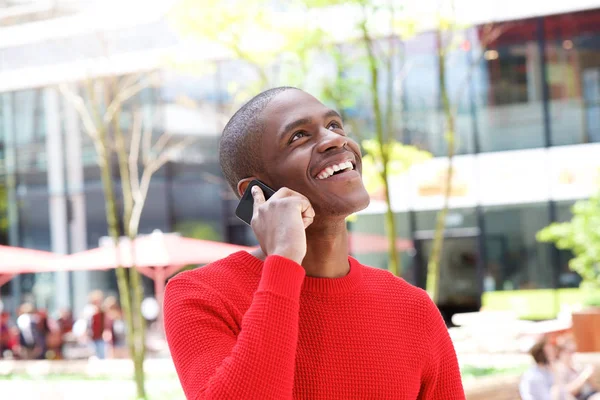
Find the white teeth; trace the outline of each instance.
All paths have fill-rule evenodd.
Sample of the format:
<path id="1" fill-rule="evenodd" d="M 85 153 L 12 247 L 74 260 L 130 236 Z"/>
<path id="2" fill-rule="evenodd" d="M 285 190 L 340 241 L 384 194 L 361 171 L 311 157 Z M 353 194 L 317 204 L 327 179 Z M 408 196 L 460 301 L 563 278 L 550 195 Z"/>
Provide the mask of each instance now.
<path id="1" fill-rule="evenodd" d="M 327 167 L 317 175 L 317 179 L 325 179 L 331 176 L 336 172 L 348 169 L 352 170 L 354 169 L 353 164 L 349 161 L 338 164 L 333 165 Z"/>

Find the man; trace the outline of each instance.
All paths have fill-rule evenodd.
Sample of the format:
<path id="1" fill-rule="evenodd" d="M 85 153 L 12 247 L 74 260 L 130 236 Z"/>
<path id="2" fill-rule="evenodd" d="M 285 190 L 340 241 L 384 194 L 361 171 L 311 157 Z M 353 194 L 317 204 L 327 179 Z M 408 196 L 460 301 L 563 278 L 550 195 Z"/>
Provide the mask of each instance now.
<path id="1" fill-rule="evenodd" d="M 178 374 L 188 399 L 464 399 L 456 356 L 446 328 L 438 311 L 425 292 L 382 270 L 366 267 L 349 256 L 345 217 L 367 207 L 370 200 L 361 180 L 361 156 L 359 146 L 346 135 L 340 115 L 301 90 L 285 87 L 268 90 L 253 98 L 234 115 L 224 129 L 220 147 L 221 165 L 225 176 L 239 197 L 251 180 L 258 179 L 278 191 L 266 202 L 260 190 L 253 189 L 254 209 L 252 227 L 261 249 L 253 253 L 239 252 L 205 267 L 179 274 L 167 284 L 164 309 L 167 338 Z"/>

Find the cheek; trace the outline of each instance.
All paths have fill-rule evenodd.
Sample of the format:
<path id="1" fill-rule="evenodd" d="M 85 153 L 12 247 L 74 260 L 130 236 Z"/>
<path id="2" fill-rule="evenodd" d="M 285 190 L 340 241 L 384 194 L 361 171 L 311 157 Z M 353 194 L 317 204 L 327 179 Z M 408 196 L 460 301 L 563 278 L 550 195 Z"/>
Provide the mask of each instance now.
<path id="1" fill-rule="evenodd" d="M 362 157 L 362 155 L 360 147 L 357 142 L 349 138 L 348 137 L 348 142 L 347 147 L 353 151 L 359 156 Z"/>
<path id="2" fill-rule="evenodd" d="M 300 189 L 306 187 L 307 179 L 307 163 L 294 157 L 295 158 L 289 158 L 276 162 L 268 173 L 274 184 L 280 187 L 287 187 L 294 190 Z"/>

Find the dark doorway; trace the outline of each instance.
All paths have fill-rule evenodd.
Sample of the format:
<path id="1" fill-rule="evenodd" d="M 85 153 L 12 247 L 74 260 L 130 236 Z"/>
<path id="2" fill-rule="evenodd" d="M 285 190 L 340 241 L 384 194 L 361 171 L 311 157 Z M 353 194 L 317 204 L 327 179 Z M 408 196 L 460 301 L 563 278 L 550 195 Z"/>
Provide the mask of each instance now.
<path id="1" fill-rule="evenodd" d="M 480 311 L 483 282 L 479 246 L 479 235 L 468 232 L 446 232 L 440 262 L 440 278 L 438 302 L 438 307 L 447 324 L 451 326 L 451 319 L 454 314 L 458 313 Z M 428 262 L 431 255 L 433 244 L 433 238 L 427 232 L 420 232 L 420 237 L 415 242 L 416 251 L 420 255 L 416 258 L 418 265 L 418 272 L 417 285 L 425 289 Z"/>

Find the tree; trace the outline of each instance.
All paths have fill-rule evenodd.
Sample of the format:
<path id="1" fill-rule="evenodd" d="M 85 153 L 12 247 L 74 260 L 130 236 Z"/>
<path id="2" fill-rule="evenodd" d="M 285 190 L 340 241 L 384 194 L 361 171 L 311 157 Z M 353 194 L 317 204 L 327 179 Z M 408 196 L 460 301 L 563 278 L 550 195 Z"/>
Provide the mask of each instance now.
<path id="1" fill-rule="evenodd" d="M 361 2 L 362 14 L 362 19 L 359 24 L 362 35 L 362 41 L 367 53 L 367 62 L 370 75 L 370 82 L 371 106 L 375 121 L 374 140 L 361 142 L 367 153 L 367 169 L 375 167 L 379 177 L 373 181 L 383 185 L 386 205 L 385 220 L 385 227 L 388 238 L 388 249 L 389 253 L 388 270 L 398 276 L 402 274 L 402 267 L 396 244 L 396 238 L 397 232 L 390 191 L 390 177 L 395 173 L 402 173 L 406 171 L 414 164 L 430 158 L 430 154 L 413 146 L 407 146 L 397 141 L 398 127 L 396 120 L 399 112 L 394 108 L 396 80 L 402 80 L 406 74 L 409 66 L 404 62 L 400 73 L 396 73 L 394 66 L 394 60 L 397 56 L 395 27 L 404 25 L 397 19 L 398 11 L 396 2 L 389 2 L 387 9 L 391 34 L 388 40 L 388 52 L 382 51 L 376 52 L 375 45 L 369 27 L 369 19 L 378 12 L 378 7 L 370 8 L 366 2 Z M 385 92 L 386 97 L 384 105 L 380 100 L 380 78 L 383 73 L 387 78 Z M 413 33 L 409 31 L 408 35 Z"/>
<path id="2" fill-rule="evenodd" d="M 455 20 L 453 6 L 451 1 L 451 11 L 449 17 L 444 17 L 441 12 L 438 16 L 437 31 L 436 31 L 438 46 L 438 76 L 440 91 L 441 106 L 444 124 L 444 137 L 447 147 L 447 155 L 448 164 L 445 178 L 443 202 L 442 208 L 437 214 L 432 248 L 427 267 L 426 289 L 433 301 L 437 303 L 439 292 L 439 266 L 442 253 L 446 220 L 452 188 L 452 181 L 454 174 L 453 161 L 456 149 L 456 119 L 461 98 L 468 84 L 472 77 L 473 71 L 483 57 L 486 47 L 506 30 L 507 24 L 503 25 L 487 24 L 482 30 L 480 42 L 480 53 L 468 66 L 464 78 L 459 87 L 455 97 L 451 98 L 448 87 L 447 72 L 450 54 L 456 47 L 459 30 L 465 31 L 466 27 L 459 27 Z"/>
<path id="3" fill-rule="evenodd" d="M 311 56 L 321 43 L 322 33 L 318 28 L 313 29 L 305 13 L 280 12 L 272 3 L 264 0 L 254 0 L 225 2 L 217 0 L 207 0 L 200 2 L 193 0 L 180 0 L 171 12 L 170 19 L 172 24 L 181 35 L 192 39 L 199 43 L 208 42 L 219 45 L 228 51 L 231 58 L 244 62 L 254 70 L 256 78 L 245 83 L 245 88 L 228 84 L 228 89 L 234 97 L 234 107 L 262 90 L 276 85 L 277 81 L 285 81 L 285 85 L 296 85 L 301 86 L 311 61 Z M 287 7 L 298 6 L 293 3 L 288 3 Z M 205 18 L 208 9 L 211 17 Z"/>
<path id="4" fill-rule="evenodd" d="M 153 73 L 120 77 L 106 77 L 88 80 L 83 88 L 84 96 L 66 85 L 61 85 L 60 89 L 65 97 L 74 107 L 78 113 L 85 131 L 92 140 L 96 150 L 97 160 L 101 173 L 109 234 L 113 240 L 115 251 L 119 254 L 122 233 L 132 243 L 137 236 L 140 220 L 153 174 L 190 143 L 190 139 L 179 140 L 175 143 L 172 135 L 164 134 L 154 139 L 152 122 L 147 117 L 145 122 L 142 113 L 136 106 L 133 98 L 152 85 L 157 80 Z M 141 310 L 143 290 L 140 274 L 135 266 L 133 246 L 131 245 L 133 264 L 127 271 L 120 265 L 116 270 L 118 288 L 127 330 L 127 343 L 134 366 L 134 378 L 136 385 L 138 399 L 146 399 L 144 380 L 144 361 L 146 353 L 145 338 L 145 323 Z M 114 162 L 115 158 L 122 193 L 123 205 L 123 213 L 118 210 L 113 177 Z M 126 122 L 129 117 L 130 123 Z"/>
<path id="5" fill-rule="evenodd" d="M 600 263 L 600 191 L 589 199 L 577 201 L 571 209 L 573 217 L 570 221 L 561 223 L 555 222 L 544 228 L 537 233 L 537 240 L 541 242 L 554 243 L 559 249 L 572 251 L 574 256 L 569 262 L 569 267 L 583 278 L 581 286 L 586 291 L 588 304 L 600 306 Z"/>
<path id="6" fill-rule="evenodd" d="M 404 146 L 399 142 L 401 104 L 396 101 L 400 97 L 394 86 L 402 80 L 408 70 L 406 65 L 397 74 L 397 61 L 402 59 L 396 47 L 398 36 L 411 36 L 414 26 L 412 21 L 401 18 L 400 2 L 390 2 L 383 6 L 358 0 L 347 2 L 355 10 L 359 12 L 358 23 L 354 28 L 359 32 L 357 45 L 365 49 L 365 55 L 360 61 L 343 51 L 343 45 L 318 25 L 315 13 L 325 8 L 343 3 L 335 0 L 305 0 L 287 3 L 287 13 L 277 11 L 265 1 L 235 2 L 235 7 L 213 0 L 209 4 L 188 0 L 182 0 L 173 13 L 173 21 L 182 33 L 197 39 L 219 43 L 230 51 L 233 57 L 243 60 L 254 68 L 257 73 L 257 83 L 247 86 L 253 94 L 280 81 L 287 85 L 305 86 L 311 63 L 319 55 L 327 54 L 333 59 L 336 70 L 335 77 L 327 76 L 321 83 L 321 98 L 332 103 L 340 110 L 346 125 L 358 125 L 359 121 L 348 117 L 346 111 L 356 105 L 356 100 L 364 96 L 364 90 L 370 94 L 369 108 L 373 115 L 372 139 L 360 142 L 367 152 L 364 163 L 365 180 L 370 190 L 383 187 L 387 208 L 385 217 L 389 246 L 389 270 L 398 276 L 402 269 L 395 244 L 396 224 L 391 204 L 389 178 L 394 174 L 406 171 L 410 165 L 428 158 L 429 154 L 411 146 Z M 358 60 L 368 72 L 369 82 L 366 86 L 358 79 L 350 77 L 345 73 Z M 379 35 L 377 23 L 384 19 L 394 33 L 386 40 L 375 40 Z M 218 17 L 207 20 L 201 17 L 208 9 Z M 385 76 L 385 99 L 380 98 L 380 86 Z"/>

